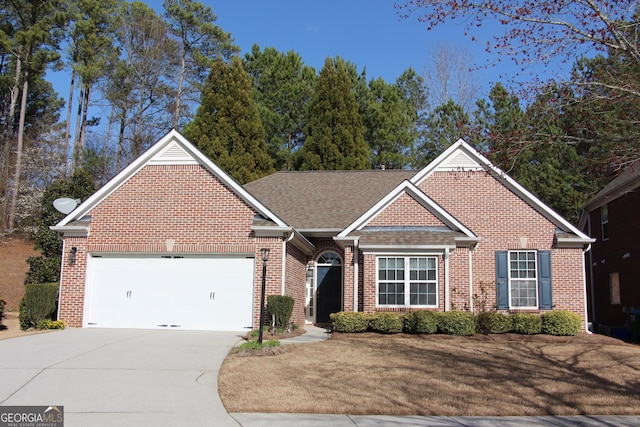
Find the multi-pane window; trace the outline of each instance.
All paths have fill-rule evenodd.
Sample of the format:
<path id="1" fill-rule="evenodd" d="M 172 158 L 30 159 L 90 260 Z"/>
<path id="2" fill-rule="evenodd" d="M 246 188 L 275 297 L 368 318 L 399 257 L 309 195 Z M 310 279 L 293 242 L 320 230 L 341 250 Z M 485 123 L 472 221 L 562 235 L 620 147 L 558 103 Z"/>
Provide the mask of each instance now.
<path id="1" fill-rule="evenodd" d="M 537 293 L 538 287 L 537 278 L 536 251 L 511 251 L 509 254 L 509 284 L 510 306 L 516 308 L 538 308 L 538 297 Z"/>
<path id="2" fill-rule="evenodd" d="M 608 207 L 609 206 L 605 205 L 601 207 L 601 222 L 602 240 L 608 240 L 609 236 L 608 227 L 609 218 L 608 220 Z"/>
<path id="3" fill-rule="evenodd" d="M 437 306 L 437 257 L 378 257 L 378 305 L 411 306 Z"/>

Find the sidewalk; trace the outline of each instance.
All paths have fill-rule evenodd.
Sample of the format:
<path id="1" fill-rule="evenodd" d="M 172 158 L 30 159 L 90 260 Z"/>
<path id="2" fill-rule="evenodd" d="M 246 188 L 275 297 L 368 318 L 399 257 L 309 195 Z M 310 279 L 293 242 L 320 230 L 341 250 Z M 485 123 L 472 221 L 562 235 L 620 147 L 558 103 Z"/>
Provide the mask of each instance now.
<path id="1" fill-rule="evenodd" d="M 322 427 L 326 426 L 337 427 L 377 427 L 398 426 L 461 427 L 521 427 L 525 426 L 540 427 L 602 427 L 634 427 L 640 425 L 640 416 L 569 416 L 511 417 L 431 417 L 409 416 L 361 416 L 339 415 L 305 414 L 276 414 L 254 413 L 233 413 L 228 414 L 244 427 Z"/>

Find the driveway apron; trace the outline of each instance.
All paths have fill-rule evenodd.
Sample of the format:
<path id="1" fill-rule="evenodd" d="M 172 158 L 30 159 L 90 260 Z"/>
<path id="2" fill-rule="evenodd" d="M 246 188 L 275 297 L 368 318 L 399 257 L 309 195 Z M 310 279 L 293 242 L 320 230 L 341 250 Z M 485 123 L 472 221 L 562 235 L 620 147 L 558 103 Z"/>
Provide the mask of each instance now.
<path id="1" fill-rule="evenodd" d="M 229 350 L 241 338 L 238 332 L 107 329 L 69 329 L 62 331 L 0 341 L 0 405 L 64 405 L 65 427 L 82 426 L 174 426 L 178 425 L 217 426 L 235 426 L 239 425 L 227 413 L 218 397 L 217 378 L 221 364 Z"/>

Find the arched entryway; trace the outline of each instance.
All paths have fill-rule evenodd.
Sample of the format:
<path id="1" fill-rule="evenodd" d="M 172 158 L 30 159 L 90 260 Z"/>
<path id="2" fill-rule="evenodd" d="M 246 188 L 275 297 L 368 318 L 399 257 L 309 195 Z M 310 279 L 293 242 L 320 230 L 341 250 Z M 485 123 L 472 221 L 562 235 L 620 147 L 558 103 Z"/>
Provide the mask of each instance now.
<path id="1" fill-rule="evenodd" d="M 320 255 L 316 262 L 316 281 L 317 285 L 315 293 L 316 312 L 315 321 L 317 324 L 330 323 L 329 314 L 338 312 L 342 310 L 342 261 L 339 255 L 331 250 Z"/>

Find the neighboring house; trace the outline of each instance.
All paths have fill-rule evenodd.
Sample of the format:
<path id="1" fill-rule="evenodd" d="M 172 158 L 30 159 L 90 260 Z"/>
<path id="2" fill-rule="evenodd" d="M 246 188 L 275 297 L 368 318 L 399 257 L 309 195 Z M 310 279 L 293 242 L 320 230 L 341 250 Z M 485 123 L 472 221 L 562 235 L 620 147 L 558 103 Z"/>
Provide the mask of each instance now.
<path id="1" fill-rule="evenodd" d="M 579 228 L 597 239 L 587 254 L 587 277 L 590 312 L 590 319 L 598 329 L 606 331 L 607 327 L 622 327 L 627 320 L 627 313 L 640 308 L 640 160 L 630 166 L 591 199 L 584 207 L 579 224 Z"/>
<path id="2" fill-rule="evenodd" d="M 73 327 L 115 327 L 238 330 L 258 325 L 262 276 L 261 248 L 270 249 L 265 280 L 267 293 L 292 295 L 295 303 L 293 323 L 328 323 L 330 313 L 341 311 L 471 310 L 498 309 L 505 312 L 541 312 L 554 309 L 570 310 L 587 319 L 583 252 L 593 241 L 494 166 L 461 139 L 421 171 L 396 170 L 279 172 L 241 187 L 174 130 L 52 228 L 63 234 L 64 248 L 58 316 Z"/>

